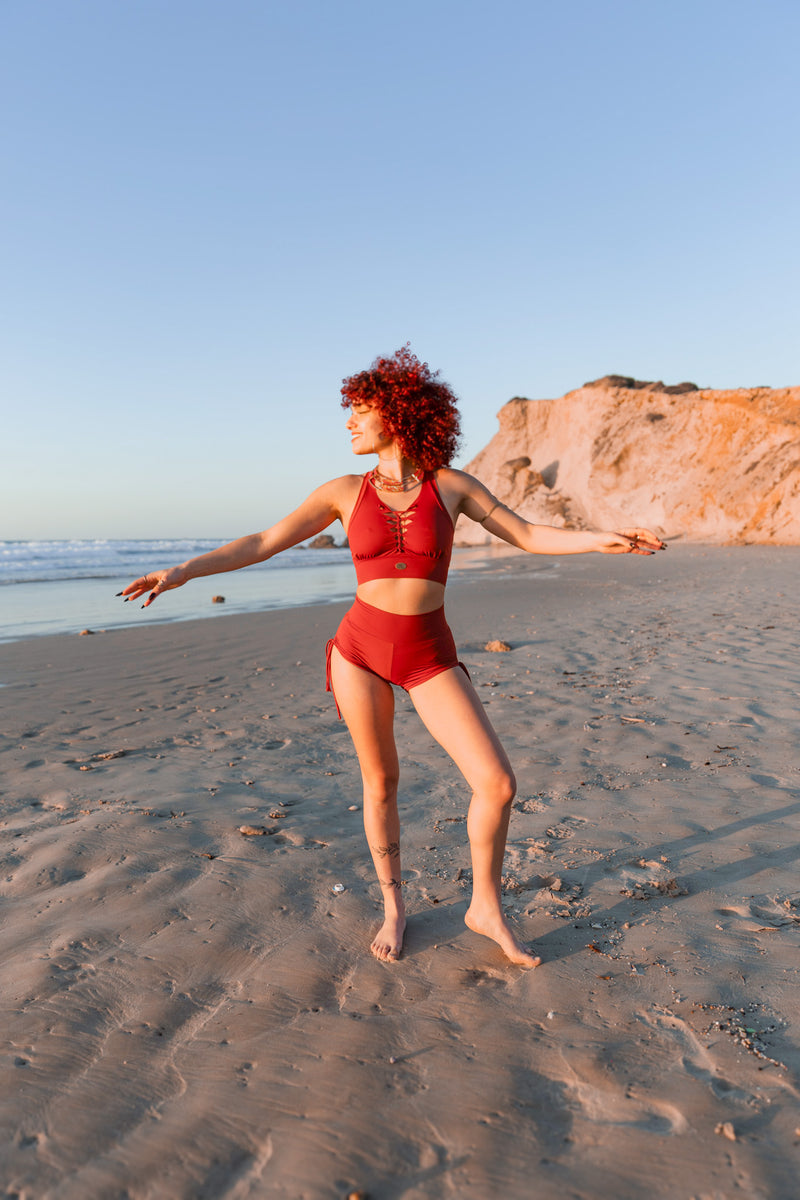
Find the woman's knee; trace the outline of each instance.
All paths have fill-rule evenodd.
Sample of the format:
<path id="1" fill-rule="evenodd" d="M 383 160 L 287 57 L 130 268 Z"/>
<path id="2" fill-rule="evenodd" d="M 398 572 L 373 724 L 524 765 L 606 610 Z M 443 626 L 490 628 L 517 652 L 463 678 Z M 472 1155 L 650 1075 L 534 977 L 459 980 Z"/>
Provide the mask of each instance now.
<path id="1" fill-rule="evenodd" d="M 511 804 L 517 792 L 517 784 L 514 772 L 510 769 L 504 772 L 498 784 L 498 792 L 503 804 Z"/>
<path id="2" fill-rule="evenodd" d="M 365 801 L 378 805 L 390 805 L 396 803 L 399 780 L 399 771 L 386 770 L 363 773 L 363 788 Z"/>
<path id="3" fill-rule="evenodd" d="M 515 796 L 517 789 L 516 781 L 513 771 L 509 769 L 500 769 L 485 780 L 482 786 L 475 790 L 500 807 L 510 806 Z"/>

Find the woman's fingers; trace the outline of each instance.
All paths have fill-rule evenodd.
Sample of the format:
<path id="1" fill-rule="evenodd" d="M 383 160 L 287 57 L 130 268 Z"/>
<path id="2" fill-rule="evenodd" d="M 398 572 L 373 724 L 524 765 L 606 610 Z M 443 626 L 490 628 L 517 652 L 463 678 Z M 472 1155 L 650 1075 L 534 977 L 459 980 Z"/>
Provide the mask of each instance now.
<path id="1" fill-rule="evenodd" d="M 126 601 L 136 600 L 150 592 L 143 606 L 148 607 L 162 591 L 168 590 L 169 586 L 176 586 L 165 583 L 168 572 L 153 572 L 134 581 L 125 588 L 119 595 L 123 596 Z"/>
<path id="2" fill-rule="evenodd" d="M 606 553 L 634 553 L 644 555 L 651 555 L 659 550 L 666 549 L 666 544 L 656 535 L 647 529 L 627 529 L 618 532 L 602 535 L 608 539 L 601 549 Z"/>
<path id="3" fill-rule="evenodd" d="M 645 528 L 638 528 L 631 530 L 623 531 L 626 535 L 630 535 L 635 539 L 654 545 L 659 548 L 666 548 L 666 544 L 660 537 L 650 530 Z"/>
<path id="4" fill-rule="evenodd" d="M 145 608 L 152 604 L 162 590 L 166 590 L 162 586 L 162 581 L 158 580 L 152 587 L 149 594 L 142 607 Z"/>
<path id="5" fill-rule="evenodd" d="M 628 540 L 629 546 L 629 552 L 651 554 L 656 551 L 666 549 L 666 543 L 649 529 L 635 528 L 620 531 L 620 536 Z"/>

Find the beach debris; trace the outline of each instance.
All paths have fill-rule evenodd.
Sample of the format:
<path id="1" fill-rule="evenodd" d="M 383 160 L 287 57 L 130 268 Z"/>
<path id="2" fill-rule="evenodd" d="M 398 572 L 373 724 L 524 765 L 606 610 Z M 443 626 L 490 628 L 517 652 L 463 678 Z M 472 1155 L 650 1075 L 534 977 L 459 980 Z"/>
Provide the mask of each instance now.
<path id="1" fill-rule="evenodd" d="M 735 1130 L 733 1124 L 728 1121 L 717 1124 L 715 1128 L 715 1133 L 726 1138 L 727 1139 L 735 1142 L 737 1139 Z"/>
<path id="2" fill-rule="evenodd" d="M 510 652 L 512 648 L 507 642 L 497 639 L 488 641 L 484 647 L 486 651 L 498 653 L 505 652 Z"/>
<path id="3" fill-rule="evenodd" d="M 220 604 L 225 603 L 225 597 L 222 595 L 214 595 L 211 602 L 214 604 Z"/>
<path id="4" fill-rule="evenodd" d="M 726 1033 L 740 1046 L 760 1060 L 784 1071 L 788 1070 L 787 1064 L 767 1054 L 769 1036 L 778 1033 L 782 1022 L 759 1004 L 749 1004 L 745 1008 L 737 1009 L 731 1006 L 723 1006 L 706 1003 L 696 1003 L 693 1007 L 692 1012 L 717 1012 L 722 1014 L 701 1031 L 705 1037 L 712 1032 Z"/>
<path id="5" fill-rule="evenodd" d="M 85 636 L 94 635 L 94 631 L 88 628 L 80 631 L 79 636 Z"/>
<path id="6" fill-rule="evenodd" d="M 342 894 L 346 889 L 344 884 L 338 883 L 332 885 L 331 890 L 332 894 Z"/>
<path id="7" fill-rule="evenodd" d="M 358 1190 L 352 1190 L 347 1195 L 346 1200 L 369 1200 L 369 1196 L 366 1191 Z"/>
<path id="8" fill-rule="evenodd" d="M 262 836 L 267 835 L 270 831 L 264 826 L 258 826 L 246 824 L 239 827 L 239 831 L 242 835 L 247 837 L 256 836 Z"/>
<path id="9" fill-rule="evenodd" d="M 275 810 L 268 813 L 268 817 L 271 819 L 283 819 L 287 817 L 288 813 Z"/>

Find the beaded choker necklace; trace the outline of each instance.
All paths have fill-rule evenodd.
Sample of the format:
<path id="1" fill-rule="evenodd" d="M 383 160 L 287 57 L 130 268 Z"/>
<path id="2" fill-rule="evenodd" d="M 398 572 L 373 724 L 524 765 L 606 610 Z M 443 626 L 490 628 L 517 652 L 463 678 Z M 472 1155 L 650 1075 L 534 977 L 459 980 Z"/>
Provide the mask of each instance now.
<path id="1" fill-rule="evenodd" d="M 404 476 L 399 480 L 392 479 L 381 474 L 378 468 L 374 468 L 368 476 L 374 488 L 390 493 L 399 493 L 410 490 L 422 480 L 422 474 L 416 470 L 408 475 Z"/>

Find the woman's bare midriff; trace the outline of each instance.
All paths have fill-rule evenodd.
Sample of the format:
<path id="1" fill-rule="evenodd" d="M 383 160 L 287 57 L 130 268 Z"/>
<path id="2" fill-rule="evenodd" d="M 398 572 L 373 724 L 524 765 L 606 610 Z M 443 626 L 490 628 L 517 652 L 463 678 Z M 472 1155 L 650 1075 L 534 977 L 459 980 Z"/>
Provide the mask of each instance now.
<path id="1" fill-rule="evenodd" d="M 400 615 L 416 615 L 437 610 L 444 604 L 445 586 L 437 582 L 420 579 L 376 579 L 360 584 L 357 589 L 356 596 L 365 603 L 382 610 Z"/>

